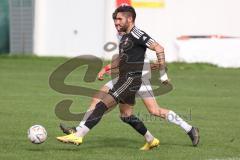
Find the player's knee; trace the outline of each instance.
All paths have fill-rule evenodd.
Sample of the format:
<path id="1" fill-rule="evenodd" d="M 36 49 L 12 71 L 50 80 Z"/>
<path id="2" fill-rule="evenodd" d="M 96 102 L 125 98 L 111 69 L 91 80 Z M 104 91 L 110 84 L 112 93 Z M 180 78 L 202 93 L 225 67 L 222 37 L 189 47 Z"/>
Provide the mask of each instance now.
<path id="1" fill-rule="evenodd" d="M 123 117 L 130 117 L 133 113 L 133 112 L 131 108 L 127 108 L 127 109 L 123 107 L 121 107 L 120 110 L 120 116 Z"/>
<path id="2" fill-rule="evenodd" d="M 149 112 L 150 114 L 155 116 L 159 116 L 159 110 L 157 109 L 150 109 Z"/>
<path id="3" fill-rule="evenodd" d="M 94 107 L 99 101 L 100 103 L 100 99 L 97 98 L 93 98 L 91 103 L 90 106 L 94 106 L 90 108 L 93 109 L 94 109 Z"/>
<path id="4" fill-rule="evenodd" d="M 133 114 L 131 112 L 120 112 L 120 117 L 129 117 Z"/>

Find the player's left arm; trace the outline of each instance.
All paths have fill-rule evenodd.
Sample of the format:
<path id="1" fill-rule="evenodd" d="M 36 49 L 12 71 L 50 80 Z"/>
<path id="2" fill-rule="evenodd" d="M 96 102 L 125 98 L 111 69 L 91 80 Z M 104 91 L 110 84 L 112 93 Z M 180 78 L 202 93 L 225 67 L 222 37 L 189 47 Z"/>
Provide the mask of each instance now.
<path id="1" fill-rule="evenodd" d="M 165 60 L 165 56 L 164 49 L 160 44 L 155 41 L 150 44 L 148 48 L 151 50 L 155 51 L 156 52 L 157 60 L 159 67 L 160 70 L 165 69 L 166 65 Z"/>
<path id="2" fill-rule="evenodd" d="M 155 67 L 158 67 L 160 71 L 160 78 L 161 82 L 166 83 L 168 83 L 169 80 L 167 74 L 166 69 L 166 65 L 165 56 L 164 49 L 160 44 L 155 41 L 151 43 L 148 48 L 154 51 L 155 51 L 157 58 L 157 64 L 156 62 Z"/>
<path id="3" fill-rule="evenodd" d="M 168 77 L 166 71 L 166 67 L 165 56 L 164 49 L 160 44 L 150 37 L 147 33 L 141 31 L 137 31 L 143 34 L 141 36 L 139 39 L 139 43 L 143 45 L 151 50 L 155 51 L 157 57 L 157 61 L 158 67 L 160 71 L 160 79 L 162 83 L 167 83 L 169 82 Z"/>
<path id="4" fill-rule="evenodd" d="M 104 80 L 104 78 L 103 78 L 105 74 L 110 74 L 108 75 L 113 74 L 118 74 L 119 72 L 118 67 L 119 69 L 118 65 L 119 67 L 119 57 L 118 55 L 116 56 L 117 55 L 113 56 L 112 63 L 108 64 L 102 68 L 98 74 L 98 80 Z"/>

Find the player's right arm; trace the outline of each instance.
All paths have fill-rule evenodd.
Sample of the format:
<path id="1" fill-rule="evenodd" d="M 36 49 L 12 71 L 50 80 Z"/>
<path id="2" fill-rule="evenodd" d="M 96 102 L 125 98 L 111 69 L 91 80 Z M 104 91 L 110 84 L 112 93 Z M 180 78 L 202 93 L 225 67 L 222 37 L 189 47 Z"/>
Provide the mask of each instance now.
<path id="1" fill-rule="evenodd" d="M 104 80 L 103 76 L 105 75 L 103 74 L 109 74 L 111 68 L 111 64 L 107 64 L 109 65 L 104 66 L 98 74 L 98 80 Z"/>
<path id="2" fill-rule="evenodd" d="M 112 73 L 116 74 L 120 71 L 118 70 L 119 64 L 119 56 L 115 56 L 112 61 L 112 63 L 105 66 L 104 66 L 98 74 L 98 80 L 104 80 L 103 76 L 106 74 L 110 74 Z"/>

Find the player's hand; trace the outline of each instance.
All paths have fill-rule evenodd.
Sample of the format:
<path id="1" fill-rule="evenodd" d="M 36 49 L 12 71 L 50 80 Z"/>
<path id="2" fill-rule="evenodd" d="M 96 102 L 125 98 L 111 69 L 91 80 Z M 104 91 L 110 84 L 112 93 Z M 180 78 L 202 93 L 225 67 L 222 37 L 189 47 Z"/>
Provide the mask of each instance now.
<path id="1" fill-rule="evenodd" d="M 157 62 L 153 62 L 155 63 L 150 63 L 150 66 L 151 70 L 155 70 L 159 69 L 159 63 Z"/>
<path id="2" fill-rule="evenodd" d="M 105 73 L 106 73 L 104 69 L 102 69 L 98 74 L 98 80 L 102 81 L 103 80 L 105 79 L 103 77 Z"/>
<path id="3" fill-rule="evenodd" d="M 104 74 L 109 74 L 110 76 L 111 72 L 111 66 L 107 65 L 105 66 L 104 66 L 98 74 L 98 80 L 102 80 L 101 81 L 105 79 L 103 78 Z"/>

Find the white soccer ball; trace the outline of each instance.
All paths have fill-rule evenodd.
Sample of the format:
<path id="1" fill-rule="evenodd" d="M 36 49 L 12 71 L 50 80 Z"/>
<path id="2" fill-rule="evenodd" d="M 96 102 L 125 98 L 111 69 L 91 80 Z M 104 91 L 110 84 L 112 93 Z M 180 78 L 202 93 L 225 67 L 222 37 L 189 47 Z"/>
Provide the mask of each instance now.
<path id="1" fill-rule="evenodd" d="M 35 125 L 31 126 L 28 130 L 28 138 L 32 143 L 36 144 L 40 144 L 44 142 L 47 138 L 47 132 L 43 126 L 39 125 Z"/>

